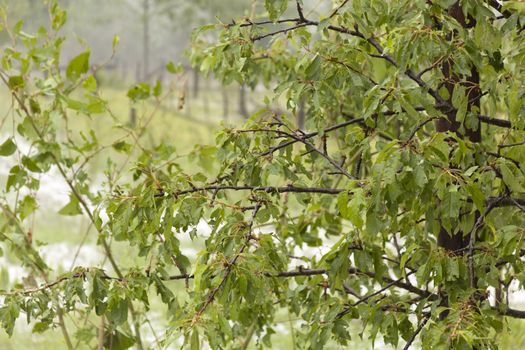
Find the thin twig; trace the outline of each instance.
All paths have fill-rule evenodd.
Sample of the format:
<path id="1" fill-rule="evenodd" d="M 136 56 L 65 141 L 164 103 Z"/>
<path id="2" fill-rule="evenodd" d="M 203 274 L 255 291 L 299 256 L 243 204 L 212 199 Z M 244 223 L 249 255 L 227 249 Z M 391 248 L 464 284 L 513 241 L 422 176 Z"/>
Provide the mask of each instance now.
<path id="1" fill-rule="evenodd" d="M 336 16 L 342 7 L 344 7 L 349 1 L 350 0 L 346 0 L 344 1 L 333 11 L 329 17 L 330 18 L 332 18 Z"/>
<path id="2" fill-rule="evenodd" d="M 495 206 L 499 200 L 497 200 L 490 202 L 486 209 L 484 213 L 482 213 L 476 221 L 470 233 L 469 240 L 467 257 L 468 259 L 469 276 L 470 288 L 476 288 L 476 283 L 474 263 L 474 247 L 476 239 L 476 235 L 478 230 L 483 224 L 486 217 L 492 210 Z"/>
<path id="3" fill-rule="evenodd" d="M 227 266 L 223 277 L 221 281 L 209 294 L 204 304 L 197 312 L 194 316 L 191 323 L 192 328 L 198 321 L 207 308 L 215 299 L 216 295 L 218 292 L 226 282 L 234 267 L 237 261 L 244 251 L 248 246 L 252 236 L 252 231 L 256 216 L 261 206 L 261 202 L 257 202 L 254 211 L 253 209 L 252 217 L 248 226 L 247 232 L 244 243 L 234 257 L 229 261 Z"/>
<path id="4" fill-rule="evenodd" d="M 428 316 L 422 319 L 418 327 L 408 340 L 406 344 L 403 349 L 404 350 L 408 350 L 412 344 L 415 340 L 417 336 L 421 331 L 425 325 L 428 321 L 430 317 Z"/>

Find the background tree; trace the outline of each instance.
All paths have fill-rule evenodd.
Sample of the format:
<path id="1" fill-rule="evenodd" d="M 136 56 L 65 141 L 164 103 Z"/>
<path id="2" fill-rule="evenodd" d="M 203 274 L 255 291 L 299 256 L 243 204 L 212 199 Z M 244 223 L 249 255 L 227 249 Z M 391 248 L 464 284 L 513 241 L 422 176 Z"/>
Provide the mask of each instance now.
<path id="1" fill-rule="evenodd" d="M 0 321 L 9 334 L 21 313 L 33 321 L 35 333 L 59 326 L 68 348 L 75 348 L 75 341 L 115 349 L 150 346 L 140 332 L 149 321 L 152 300 L 159 300 L 166 309 L 169 324 L 155 346 L 166 347 L 177 342 L 196 350 L 206 343 L 212 348 L 270 347 L 283 315 L 290 327 L 294 347 L 318 349 L 356 341 L 354 328 L 371 339 L 407 349 L 418 341 L 424 349 L 495 349 L 508 318 L 525 318 L 525 313 L 511 304 L 512 289 L 523 289 L 523 233 L 525 208 L 523 83 L 525 50 L 522 32 L 525 8 L 521 2 L 466 1 L 306 1 L 266 0 L 263 14 L 205 26 L 195 32 L 192 63 L 222 80 L 255 87 L 265 86 L 273 92 L 262 100 L 267 106 L 251 116 L 244 128 L 221 130 L 214 146 L 199 146 L 187 157 L 194 162 L 189 167 L 168 143 L 149 149 L 141 145 L 139 132 L 124 128 L 113 114 L 117 139 L 107 146 L 97 142 L 96 134 L 69 125 L 70 115 L 93 117 L 102 111 L 111 112 L 110 105 L 98 93 L 89 68 L 89 52 L 82 52 L 68 63 L 65 72 L 60 69 L 61 37 L 55 32 L 64 24 L 65 14 L 53 1 L 50 7 L 52 29 L 29 35 L 17 27 L 10 29 L 11 49 L 4 50 L 0 77 L 12 93 L 14 133 L 0 145 L 0 155 L 14 157 L 18 163 L 11 168 L 2 202 L 1 240 L 30 272 L 31 278 L 5 292 Z M 59 211 L 64 215 L 85 215 L 93 227 L 108 264 L 95 267 L 77 266 L 59 276 L 46 265 L 27 227 L 27 219 L 37 208 L 38 174 L 58 170 L 70 190 L 70 202 Z M 128 90 L 128 98 L 157 105 L 164 95 L 162 86 L 141 83 Z M 95 153 L 105 152 L 110 159 L 103 187 L 82 170 Z M 94 322 L 73 337 L 65 317 L 77 313 Z M 136 161 L 129 177 L 112 163 L 118 153 Z M 299 128 L 292 119 L 303 102 L 307 115 Z M 198 253 L 192 259 L 181 244 L 187 236 Z M 126 263 L 118 250 L 131 245 L 134 258 Z"/>

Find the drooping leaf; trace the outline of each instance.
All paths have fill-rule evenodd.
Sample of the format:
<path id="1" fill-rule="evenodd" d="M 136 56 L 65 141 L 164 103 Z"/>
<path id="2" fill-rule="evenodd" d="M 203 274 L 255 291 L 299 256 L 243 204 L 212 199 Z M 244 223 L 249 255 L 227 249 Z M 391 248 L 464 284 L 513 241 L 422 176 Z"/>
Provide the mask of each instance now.
<path id="1" fill-rule="evenodd" d="M 66 75 L 69 80 L 74 81 L 80 78 L 84 74 L 88 72 L 89 68 L 90 51 L 89 50 L 80 54 L 71 60 L 68 65 L 66 71 Z"/>
<path id="2" fill-rule="evenodd" d="M 69 199 L 69 203 L 59 210 L 59 214 L 66 216 L 73 216 L 82 214 L 82 210 L 79 203 L 78 199 L 75 194 L 70 194 Z"/>
<path id="3" fill-rule="evenodd" d="M 275 21 L 285 12 L 288 6 L 288 0 L 265 0 L 265 7 L 268 12 L 270 20 Z"/>
<path id="4" fill-rule="evenodd" d="M 12 155 L 16 150 L 17 149 L 16 145 L 11 138 L 8 138 L 5 142 L 0 145 L 0 156 L 2 156 L 4 157 Z"/>

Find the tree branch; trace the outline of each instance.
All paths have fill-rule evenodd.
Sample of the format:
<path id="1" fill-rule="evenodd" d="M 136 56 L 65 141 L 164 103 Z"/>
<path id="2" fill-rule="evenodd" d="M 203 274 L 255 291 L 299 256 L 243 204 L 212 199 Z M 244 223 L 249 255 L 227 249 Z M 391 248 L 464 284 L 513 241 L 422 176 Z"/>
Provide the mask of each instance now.
<path id="1" fill-rule="evenodd" d="M 199 187 L 183 190 L 173 192 L 170 194 L 176 197 L 183 195 L 200 192 L 217 191 L 231 190 L 238 191 L 250 191 L 257 192 L 257 191 L 269 193 L 308 193 L 331 194 L 338 194 L 346 190 L 338 188 L 328 188 L 306 187 L 299 187 L 291 185 L 279 187 L 267 186 L 252 186 L 246 185 L 242 186 L 228 185 L 216 185 L 212 186 Z M 156 195 L 158 197 L 164 197 L 164 192 Z"/>
<path id="2" fill-rule="evenodd" d="M 296 6 L 300 21 L 306 21 L 301 4 L 300 5 L 300 0 L 296 0 Z"/>
<path id="3" fill-rule="evenodd" d="M 516 318 L 525 319 L 525 311 L 508 308 L 505 310 L 504 311 L 493 308 L 493 309 L 497 310 L 500 315 Z"/>
<path id="4" fill-rule="evenodd" d="M 422 319 L 418 327 L 415 331 L 411 336 L 404 347 L 403 350 L 408 350 L 414 341 L 417 336 L 421 331 L 425 325 L 428 321 L 430 317 L 428 316 Z"/>
<path id="5" fill-rule="evenodd" d="M 289 137 L 303 144 L 317 153 L 327 160 L 330 164 L 348 178 L 352 180 L 356 178 L 353 176 L 337 162 L 331 157 L 327 153 L 327 152 L 319 149 L 314 145 L 301 136 L 297 136 L 292 134 L 287 134 Z"/>
<path id="6" fill-rule="evenodd" d="M 476 281 L 474 263 L 474 247 L 476 239 L 476 235 L 478 230 L 483 224 L 486 217 L 493 209 L 499 200 L 500 199 L 495 200 L 490 202 L 484 213 L 482 213 L 476 221 L 469 235 L 468 251 L 467 255 L 469 272 L 469 279 L 470 287 L 474 289 L 476 288 Z"/>
<path id="7" fill-rule="evenodd" d="M 348 0 L 344 0 L 331 14 L 329 17 L 330 18 L 332 18 L 338 14 L 338 13 L 341 9 L 343 7 L 350 1 Z"/>
<path id="8" fill-rule="evenodd" d="M 245 239 L 243 244 L 235 256 L 229 261 L 225 271 L 225 273 L 221 281 L 209 294 L 207 299 L 204 304 L 197 312 L 194 316 L 191 322 L 192 327 L 198 322 L 200 318 L 207 308 L 215 299 L 216 295 L 218 292 L 226 282 L 232 270 L 240 256 L 248 246 L 250 240 L 252 236 L 252 231 L 255 218 L 262 204 L 258 202 L 255 207 L 253 211 L 252 217 L 248 226 L 247 234 L 245 235 Z"/>
<path id="9" fill-rule="evenodd" d="M 364 118 L 355 118 L 339 124 L 337 124 L 323 130 L 323 133 L 328 133 L 345 127 L 353 124 L 360 123 L 364 122 Z M 267 156 L 272 154 L 281 149 L 296 143 L 299 141 L 294 139 L 271 148 L 266 152 L 259 154 L 259 156 Z M 301 137 L 306 140 L 319 135 L 320 132 L 312 132 L 305 135 Z"/>
<path id="10" fill-rule="evenodd" d="M 298 270 L 275 272 L 268 271 L 256 273 L 257 275 L 269 278 L 292 278 L 294 277 L 324 275 L 328 275 L 328 270 L 324 269 L 307 269 L 300 267 Z M 23 290 L 0 293 L 2 296 L 25 295 L 29 295 L 49 289 L 69 280 L 77 278 L 85 278 L 86 272 L 76 273 L 70 276 L 64 276 L 52 282 L 44 284 L 40 287 Z M 416 287 L 408 283 L 402 282 L 403 278 L 395 280 L 388 277 L 382 277 L 383 281 L 389 284 L 389 287 L 395 286 L 422 297 L 433 299 L 438 296 L 430 292 Z M 376 278 L 376 273 L 365 271 L 352 267 L 347 270 L 350 275 L 357 275 L 366 276 L 370 278 Z M 167 281 L 186 280 L 194 278 L 194 275 L 188 274 L 179 274 L 160 279 Z M 113 280 L 123 282 L 129 282 L 126 278 L 113 277 L 102 274 L 101 279 Z M 408 272 L 407 276 L 416 272 L 416 270 Z"/>
<path id="11" fill-rule="evenodd" d="M 513 128 L 512 124 L 509 121 L 501 119 L 494 118 L 483 115 L 479 115 L 478 118 L 483 123 L 501 127 L 506 128 Z"/>
<path id="12" fill-rule="evenodd" d="M 374 37 L 365 38 L 365 35 L 357 30 L 351 30 L 347 28 L 330 25 L 326 27 L 330 30 L 360 38 L 366 41 L 374 47 L 379 54 L 377 57 L 384 59 L 396 67 L 400 67 L 392 56 L 385 54 L 383 48 Z M 442 98 L 437 91 L 431 88 L 425 81 L 421 79 L 421 75 L 414 72 L 410 69 L 408 69 L 403 73 L 417 84 L 428 92 L 435 100 L 438 106 L 451 108 L 452 111 L 456 109 L 447 101 Z M 295 26 L 253 38 L 251 39 L 254 41 L 260 40 L 264 38 L 297 29 L 298 28 L 306 26 L 318 26 L 320 22 L 300 18 L 283 20 L 283 22 L 291 22 L 300 23 Z M 508 128 L 512 128 L 511 122 L 482 115 L 477 116 L 481 122 L 492 125 Z M 261 22 L 260 24 L 265 24 L 265 22 Z"/>

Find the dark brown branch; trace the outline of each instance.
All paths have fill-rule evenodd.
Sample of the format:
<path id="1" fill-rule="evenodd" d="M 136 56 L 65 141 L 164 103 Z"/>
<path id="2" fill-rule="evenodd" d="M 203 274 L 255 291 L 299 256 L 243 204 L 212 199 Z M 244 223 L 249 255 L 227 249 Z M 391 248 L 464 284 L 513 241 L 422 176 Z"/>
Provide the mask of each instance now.
<path id="1" fill-rule="evenodd" d="M 379 54 L 377 57 L 384 59 L 396 67 L 399 66 L 392 56 L 385 54 L 383 48 L 373 37 L 367 38 L 360 32 L 356 30 L 352 30 L 342 27 L 330 25 L 327 28 L 333 31 L 357 37 L 365 40 L 375 48 Z M 426 82 L 422 80 L 420 74 L 417 74 L 410 69 L 406 69 L 405 74 L 418 85 L 427 91 L 435 100 L 438 106 L 444 107 L 448 107 L 455 111 L 454 106 L 451 106 L 449 102 L 443 99 L 436 90 L 432 89 Z M 305 26 L 318 26 L 319 22 L 298 18 L 300 19 L 288 20 L 285 21 L 291 22 L 301 23 L 295 26 L 254 38 L 251 40 L 259 40 L 266 37 L 283 33 Z M 511 122 L 482 115 L 477 116 L 480 121 L 484 123 L 507 128 L 512 128 Z"/>
<path id="2" fill-rule="evenodd" d="M 301 22 L 301 18 L 291 18 L 287 19 L 283 19 L 275 21 L 267 20 L 266 21 L 254 22 L 248 21 L 247 23 L 243 23 L 238 26 L 242 27 L 246 27 L 262 25 L 275 24 L 292 23 L 296 23 Z M 228 24 L 227 28 L 237 25 L 236 23 L 235 23 Z"/>
<path id="3" fill-rule="evenodd" d="M 500 199 L 498 198 L 490 202 L 486 209 L 484 213 L 478 217 L 469 235 L 468 251 L 467 258 L 468 260 L 469 278 L 470 287 L 474 289 L 476 286 L 476 280 L 474 264 L 474 246 L 475 244 L 477 231 L 483 226 L 486 216 L 493 210 Z"/>
<path id="4" fill-rule="evenodd" d="M 316 147 L 302 136 L 297 136 L 293 134 L 287 134 L 287 135 L 298 142 L 302 143 L 308 148 L 309 148 L 317 153 L 324 158 L 334 167 L 344 175 L 348 178 L 352 180 L 355 179 L 352 175 L 329 155 L 325 150 L 321 150 Z"/>
<path id="5" fill-rule="evenodd" d="M 257 203 L 254 210 L 250 221 L 248 227 L 243 244 L 239 250 L 235 255 L 228 263 L 225 269 L 224 275 L 220 283 L 214 288 L 211 291 L 208 295 L 208 297 L 203 305 L 195 314 L 191 322 L 191 327 L 200 320 L 200 318 L 210 304 L 214 301 L 216 296 L 218 292 L 223 286 L 226 282 L 232 271 L 236 263 L 240 256 L 241 256 L 248 246 L 252 236 L 253 225 L 258 212 L 261 206 L 261 203 Z"/>
<path id="6" fill-rule="evenodd" d="M 525 311 L 508 308 L 506 310 L 502 311 L 503 310 L 498 310 L 496 308 L 492 308 L 496 310 L 497 310 L 499 314 L 505 316 L 516 318 L 525 319 Z"/>
<path id="7" fill-rule="evenodd" d="M 520 203 L 516 200 L 512 198 L 510 199 L 512 203 L 524 213 L 525 213 L 525 207 L 524 205 Z"/>
<path id="8" fill-rule="evenodd" d="M 489 0 L 489 5 L 495 9 L 502 14 L 503 18 L 509 18 L 512 14 L 513 13 L 507 10 L 502 11 L 502 9 L 503 5 L 496 0 Z"/>
<path id="9" fill-rule="evenodd" d="M 363 303 L 376 296 L 395 286 L 405 278 L 403 277 L 400 278 L 396 280 L 391 280 L 384 287 L 363 297 L 351 305 L 351 307 L 355 307 L 362 303 Z M 337 315 L 337 319 L 342 317 L 350 312 L 350 307 L 346 308 Z M 407 274 L 407 277 L 412 274 L 415 272 L 411 272 Z"/>
<path id="10" fill-rule="evenodd" d="M 305 276 L 327 275 L 328 271 L 325 269 L 311 269 L 299 268 L 298 270 L 277 272 L 265 272 L 256 273 L 254 274 L 270 278 L 289 278 Z M 75 278 L 85 278 L 87 271 L 82 273 L 76 273 L 70 276 L 65 276 L 36 288 L 5 293 L 0 293 L 0 295 L 28 295 L 50 289 L 62 283 Z M 393 286 L 406 290 L 421 297 L 430 298 L 434 298 L 438 296 L 428 291 L 416 287 L 410 284 L 401 281 L 402 279 L 394 280 L 388 277 L 382 277 L 383 281 L 389 285 L 389 288 Z M 349 275 L 355 275 L 366 276 L 370 278 L 375 278 L 376 274 L 372 272 L 362 271 L 353 267 L 348 270 Z M 181 274 L 177 275 L 173 275 L 162 279 L 166 281 L 186 280 L 193 279 L 195 275 L 187 274 Z M 128 279 L 103 275 L 101 278 L 115 281 L 126 282 Z M 410 271 L 408 275 L 415 273 L 416 271 Z"/>
<path id="11" fill-rule="evenodd" d="M 518 204 L 522 206 L 525 206 L 525 199 L 516 198 L 508 197 L 500 198 L 490 197 L 488 201 L 489 205 L 492 201 L 496 201 L 498 202 L 493 205 L 494 208 L 498 208 L 511 206 L 515 206 Z"/>
<path id="12" fill-rule="evenodd" d="M 294 26 L 283 29 L 273 32 L 258 36 L 254 37 L 251 39 L 253 42 L 257 41 L 279 34 L 288 33 L 286 32 L 292 31 L 312 24 L 307 23 L 302 23 L 302 21 L 298 21 L 301 22 L 301 23 Z"/>
<path id="13" fill-rule="evenodd" d="M 411 336 L 404 347 L 403 350 L 408 350 L 412 344 L 415 340 L 417 336 L 421 331 L 425 325 L 428 321 L 429 320 L 429 316 L 427 316 L 422 319 L 419 325 L 415 331 Z"/>
<path id="14" fill-rule="evenodd" d="M 505 159 L 510 161 L 515 164 L 519 169 L 521 166 L 520 162 L 513 158 L 498 153 L 487 151 L 488 152 L 484 152 L 488 155 L 497 158 Z"/>
<path id="15" fill-rule="evenodd" d="M 425 90 L 435 99 L 436 103 L 440 106 L 448 106 L 453 108 L 448 101 L 446 101 L 441 97 L 437 91 L 433 89 L 415 73 L 410 69 L 405 70 L 405 74 L 418 85 Z M 364 39 L 374 47 L 380 55 L 380 58 L 383 58 L 394 66 L 399 68 L 399 64 L 395 61 L 393 57 L 389 55 L 384 53 L 383 47 L 376 41 L 374 37 L 367 38 L 361 33 L 357 31 L 353 32 L 349 30 L 348 34 Z"/>
<path id="16" fill-rule="evenodd" d="M 244 185 L 246 186 L 223 185 L 217 185 L 213 186 L 207 186 L 172 192 L 171 194 L 176 197 L 182 195 L 200 192 L 217 191 L 231 190 L 238 191 L 257 191 L 269 193 L 309 193 L 332 194 L 338 194 L 346 190 L 337 188 L 327 188 L 305 187 L 298 187 L 290 185 L 281 187 L 263 186 L 252 186 Z M 159 194 L 158 197 L 164 196 L 164 194 Z"/>
<path id="17" fill-rule="evenodd" d="M 344 0 L 331 14 L 329 17 L 330 18 L 332 18 L 336 16 L 341 9 L 343 7 L 350 1 L 348 0 Z"/>
<path id="18" fill-rule="evenodd" d="M 502 144 L 498 145 L 498 147 L 499 149 L 504 148 L 516 147 L 517 146 L 525 145 L 525 141 L 521 141 L 523 142 L 519 142 L 510 144 Z"/>
<path id="19" fill-rule="evenodd" d="M 422 70 L 416 75 L 420 78 L 426 73 L 434 69 L 442 62 L 445 57 L 446 56 L 443 56 L 431 65 L 428 67 Z"/>
<path id="20" fill-rule="evenodd" d="M 483 115 L 479 115 L 478 118 L 481 122 L 492 125 L 507 128 L 513 128 L 512 125 L 509 121 L 501 119 L 494 118 Z"/>
<path id="21" fill-rule="evenodd" d="M 328 133 L 345 127 L 353 124 L 360 123 L 364 122 L 364 118 L 355 118 L 339 124 L 337 124 L 332 126 L 324 130 L 323 129 L 323 133 Z M 266 152 L 258 155 L 260 156 L 268 156 L 281 149 L 294 144 L 299 141 L 294 139 L 280 144 L 280 145 L 271 148 Z M 305 135 L 301 137 L 306 140 L 319 135 L 320 132 L 312 132 Z"/>
<path id="22" fill-rule="evenodd" d="M 415 136 L 419 130 L 420 130 L 427 124 L 434 120 L 439 119 L 439 117 L 432 117 L 425 120 L 416 126 L 409 136 L 407 140 L 407 142 L 410 142 Z"/>
<path id="23" fill-rule="evenodd" d="M 304 22 L 306 20 L 304 16 L 303 10 L 299 0 L 296 0 L 296 6 L 299 17 L 300 20 Z"/>

